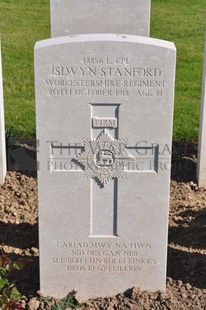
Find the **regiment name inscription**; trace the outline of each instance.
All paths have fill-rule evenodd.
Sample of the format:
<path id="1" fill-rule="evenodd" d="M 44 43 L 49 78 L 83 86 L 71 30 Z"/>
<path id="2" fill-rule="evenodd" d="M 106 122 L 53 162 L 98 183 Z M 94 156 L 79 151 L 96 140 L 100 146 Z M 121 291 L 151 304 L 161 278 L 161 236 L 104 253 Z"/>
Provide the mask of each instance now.
<path id="1" fill-rule="evenodd" d="M 48 94 L 51 96 L 119 96 L 157 97 L 164 96 L 164 89 L 166 85 L 166 81 L 162 77 L 164 74 L 163 69 L 158 67 L 141 67 L 143 66 L 136 67 L 131 65 L 136 61 L 123 57 L 119 57 L 114 60 L 111 60 L 107 57 L 103 59 L 99 57 L 89 57 L 79 61 L 80 63 L 89 64 L 89 66 L 52 66 L 50 70 L 49 77 L 45 80 L 45 84 L 48 89 Z M 102 67 L 103 63 L 107 64 L 107 67 Z M 114 68 L 113 64 L 117 64 Z"/>

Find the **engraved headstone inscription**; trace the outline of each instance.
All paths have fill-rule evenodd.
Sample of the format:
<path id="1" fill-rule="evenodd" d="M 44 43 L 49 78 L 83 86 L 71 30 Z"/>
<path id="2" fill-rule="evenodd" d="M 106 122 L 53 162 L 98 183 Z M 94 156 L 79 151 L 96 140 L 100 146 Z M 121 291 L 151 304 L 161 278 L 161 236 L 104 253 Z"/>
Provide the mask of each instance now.
<path id="1" fill-rule="evenodd" d="M 206 38 L 205 36 L 205 40 L 204 61 L 203 73 L 202 88 L 201 104 L 200 121 L 200 129 L 199 133 L 198 152 L 197 175 L 197 179 L 199 187 L 206 187 Z"/>
<path id="2" fill-rule="evenodd" d="M 38 42 L 35 47 L 35 76 L 37 137 L 39 141 L 38 159 L 39 163 L 38 179 L 39 193 L 40 259 L 41 290 L 44 295 L 63 297 L 75 287 L 83 298 L 113 295 L 134 286 L 153 291 L 165 288 L 170 168 L 170 153 L 172 124 L 176 51 L 173 43 L 142 37 L 110 34 L 84 35 L 61 37 Z"/>
<path id="3" fill-rule="evenodd" d="M 5 137 L 5 130 L 4 111 L 3 90 L 3 86 L 2 69 L 1 48 L 1 44 L 0 47 L 0 184 L 3 184 L 4 182 L 5 177 L 6 173 L 6 156 Z"/>
<path id="4" fill-rule="evenodd" d="M 50 0 L 51 24 L 51 37 L 63 36 L 67 35 L 93 33 L 120 33 L 136 35 L 149 36 L 150 24 L 150 14 L 151 0 L 77 0 Z"/>

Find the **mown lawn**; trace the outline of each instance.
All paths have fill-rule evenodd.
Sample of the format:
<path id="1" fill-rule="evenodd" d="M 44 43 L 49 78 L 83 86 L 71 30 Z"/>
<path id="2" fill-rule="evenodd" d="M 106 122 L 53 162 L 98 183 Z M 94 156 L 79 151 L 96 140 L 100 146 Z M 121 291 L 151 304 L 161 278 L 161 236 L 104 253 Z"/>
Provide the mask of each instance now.
<path id="1" fill-rule="evenodd" d="M 152 11 L 151 36 L 175 42 L 177 50 L 176 84 L 175 99 L 174 123 L 173 138 L 176 139 L 198 140 L 199 122 L 199 118 L 203 65 L 204 43 L 204 33 L 206 30 L 206 4 L 205 0 L 180 0 L 152 0 Z"/>
<path id="2" fill-rule="evenodd" d="M 35 136 L 34 88 L 33 73 L 33 47 L 36 41 L 50 37 L 49 4 L 49 0 L 0 0 L 0 35 L 2 39 L 2 50 L 3 66 L 6 127 L 11 128 L 14 134 L 19 137 L 30 137 Z M 206 5 L 205 0 L 152 0 L 151 29 L 151 37 L 173 41 L 176 45 L 177 49 L 177 67 L 174 122 L 174 128 L 173 137 L 177 140 L 183 139 L 192 140 L 197 140 L 199 127 L 199 113 L 203 65 L 204 32 L 206 31 Z"/>
<path id="3" fill-rule="evenodd" d="M 5 109 L 6 127 L 11 128 L 15 135 L 19 137 L 30 137 L 35 136 L 35 122 L 34 99 L 34 84 L 33 61 L 33 48 L 36 41 L 50 37 L 49 4 L 49 0 L 0 0 L 0 32 L 2 44 L 3 80 L 4 78 L 4 95 Z"/>

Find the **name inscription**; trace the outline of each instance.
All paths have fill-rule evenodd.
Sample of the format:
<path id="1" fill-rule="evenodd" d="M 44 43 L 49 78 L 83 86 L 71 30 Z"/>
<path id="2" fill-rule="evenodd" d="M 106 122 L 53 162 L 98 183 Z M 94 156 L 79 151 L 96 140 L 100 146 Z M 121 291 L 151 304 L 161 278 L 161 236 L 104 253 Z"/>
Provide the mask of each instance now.
<path id="1" fill-rule="evenodd" d="M 167 83 L 163 76 L 163 69 L 156 67 L 147 67 L 132 65 L 132 59 L 125 57 L 119 57 L 112 59 L 108 57 L 103 58 L 97 57 L 87 57 L 80 60 L 80 66 L 53 66 L 50 68 L 49 77 L 45 80 L 45 84 L 49 96 L 70 96 L 80 97 L 84 96 L 97 97 L 101 96 L 106 97 L 113 97 L 117 96 L 122 97 L 132 96 L 139 97 L 160 97 L 164 96 L 164 89 Z"/>

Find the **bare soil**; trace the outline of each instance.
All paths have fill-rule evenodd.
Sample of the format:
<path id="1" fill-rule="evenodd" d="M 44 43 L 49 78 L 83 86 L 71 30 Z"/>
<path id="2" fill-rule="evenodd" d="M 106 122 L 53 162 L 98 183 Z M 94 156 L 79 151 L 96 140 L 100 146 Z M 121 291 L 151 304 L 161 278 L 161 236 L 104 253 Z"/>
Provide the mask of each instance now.
<path id="1" fill-rule="evenodd" d="M 191 146 L 190 154 L 186 156 L 182 156 L 181 152 L 173 161 L 170 207 L 168 251 L 167 288 L 166 293 L 158 292 L 153 293 L 147 292 L 143 292 L 136 288 L 129 289 L 127 292 L 121 292 L 116 296 L 105 298 L 98 298 L 94 300 L 90 300 L 83 304 L 80 309 L 106 309 L 110 310 L 115 309 L 175 309 L 179 310 L 184 309 L 206 309 L 206 190 L 198 187 L 195 181 L 195 173 L 196 165 L 195 152 Z M 39 257 L 38 240 L 37 184 L 36 179 L 37 178 L 15 172 L 9 172 L 6 177 L 5 184 L 0 187 L 0 248 L 1 254 L 5 254 L 13 258 L 30 258 L 31 262 L 25 266 L 22 270 L 11 274 L 11 281 L 14 281 L 19 291 L 25 296 L 24 301 L 25 309 L 35 310 L 39 309 L 51 309 L 51 302 L 45 299 L 39 298 L 37 292 L 39 289 L 39 270 L 38 261 Z"/>

